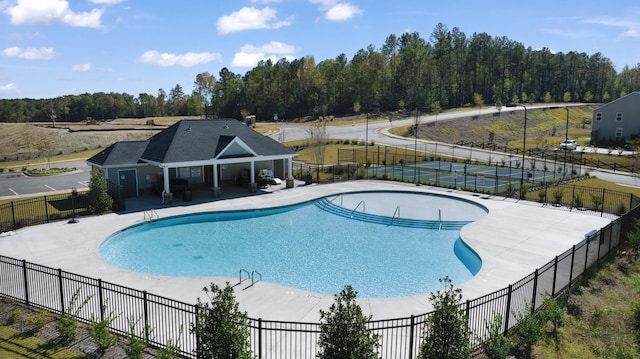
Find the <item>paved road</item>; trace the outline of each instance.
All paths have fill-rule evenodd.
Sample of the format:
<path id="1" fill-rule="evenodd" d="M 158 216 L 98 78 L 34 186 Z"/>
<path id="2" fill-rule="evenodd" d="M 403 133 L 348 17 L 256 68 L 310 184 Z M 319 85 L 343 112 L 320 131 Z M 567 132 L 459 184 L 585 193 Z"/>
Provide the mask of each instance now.
<path id="1" fill-rule="evenodd" d="M 393 127 L 415 124 L 416 118 L 392 121 L 379 121 L 339 126 L 327 126 L 327 137 L 335 138 L 373 141 L 378 144 L 413 148 L 415 146 L 422 151 L 436 152 L 446 156 L 454 156 L 487 162 L 490 158 L 493 163 L 503 160 L 508 161 L 515 157 L 500 153 L 480 150 L 429 141 L 394 136 L 389 133 L 389 129 Z M 76 172 L 62 175 L 41 177 L 29 177 L 17 173 L 0 175 L 0 197 L 12 197 L 24 195 L 61 193 L 68 192 L 74 187 L 80 190 L 86 188 L 90 179 L 89 166 L 83 161 L 51 164 L 53 166 L 79 168 Z M 437 116 L 420 116 L 417 120 L 420 124 L 438 121 L 449 121 L 481 114 L 492 114 L 497 111 L 494 107 L 481 110 L 473 110 L 441 114 Z M 270 137 L 280 141 L 287 141 L 303 139 L 309 137 L 304 125 L 296 124 L 284 124 L 278 123 L 279 131 Z M 639 176 L 620 173 L 589 169 L 590 174 L 609 181 L 631 186 L 640 186 Z M 503 111 L 523 111 L 522 106 L 513 108 L 503 108 Z M 529 110 L 546 107 L 548 106 L 530 106 Z M 554 170 L 552 164 L 547 164 L 548 170 Z M 47 165 L 37 165 L 41 169 Z"/>
<path id="2" fill-rule="evenodd" d="M 392 122 L 384 121 L 371 121 L 368 125 L 360 123 L 342 126 L 327 126 L 327 137 L 335 138 L 373 141 L 376 144 L 406 147 L 412 149 L 416 146 L 419 151 L 434 152 L 446 156 L 453 156 L 486 162 L 490 161 L 494 163 L 504 160 L 508 162 L 517 160 L 521 161 L 521 156 L 510 155 L 499 152 L 494 152 L 430 141 L 394 136 L 388 132 L 393 127 L 413 124 L 417 122 L 421 124 L 438 121 L 449 121 L 479 115 L 494 114 L 497 108 L 487 108 L 482 110 L 473 110 L 426 116 L 411 119 L 397 120 Z M 590 169 L 582 169 L 599 178 L 629 186 L 640 186 L 640 176 L 625 173 Z M 305 127 L 299 124 L 279 125 L 280 132 L 270 136 L 276 140 L 287 141 L 303 139 L 308 137 Z M 522 106 L 503 108 L 502 111 L 525 111 Z M 555 171 L 555 163 L 548 162 L 546 167 L 551 171 Z M 527 106 L 528 110 L 547 108 L 550 106 Z M 537 167 L 541 168 L 545 165 L 537 158 Z M 526 157 L 525 162 L 526 168 L 530 167 L 531 163 Z M 570 104 L 567 106 L 581 106 L 581 104 Z"/>
<path id="3" fill-rule="evenodd" d="M 76 168 L 77 171 L 59 175 L 31 177 L 25 175 L 21 172 L 7 173 L 0 174 L 0 198 L 39 194 L 53 194 L 69 192 L 75 187 L 79 190 L 87 189 L 90 178 L 89 166 L 83 161 L 71 161 L 60 163 L 52 163 L 50 167 L 57 167 Z M 30 168 L 46 168 L 46 165 L 35 165 Z"/>

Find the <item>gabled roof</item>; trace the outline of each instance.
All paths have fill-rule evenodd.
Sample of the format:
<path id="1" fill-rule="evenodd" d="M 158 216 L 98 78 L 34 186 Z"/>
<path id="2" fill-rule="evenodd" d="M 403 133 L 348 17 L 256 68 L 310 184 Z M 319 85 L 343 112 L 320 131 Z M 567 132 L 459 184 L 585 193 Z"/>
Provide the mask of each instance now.
<path id="1" fill-rule="evenodd" d="M 623 102 L 631 100 L 635 103 L 639 103 L 640 101 L 640 93 L 639 91 L 635 91 L 628 94 L 615 100 L 605 104 L 599 107 L 594 111 L 597 111 L 603 109 L 611 105 L 613 105 L 619 102 Z"/>
<path id="2" fill-rule="evenodd" d="M 87 162 L 104 167 L 122 165 L 131 165 L 139 162 L 138 160 L 143 153 L 149 141 L 121 141 L 113 144 L 106 148 L 102 151 L 88 159 Z"/>
<path id="3" fill-rule="evenodd" d="M 89 159 L 88 162 L 102 167 L 124 165 L 130 165 L 143 162 L 174 163 L 209 160 L 216 158 L 243 158 L 255 156 L 295 156 L 296 152 L 274 140 L 257 132 L 235 119 L 216 119 L 212 120 L 182 120 L 153 136 L 148 141 L 125 141 L 115 143 Z"/>
<path id="4" fill-rule="evenodd" d="M 150 138 L 149 143 L 141 157 L 144 160 L 162 163 L 171 163 L 209 160 L 220 156 L 222 152 L 233 142 L 245 144 L 254 153 L 261 156 L 288 155 L 295 155 L 295 152 L 276 141 L 259 133 L 242 123 L 234 119 L 215 119 L 211 120 L 182 120 Z M 243 155 L 239 154 L 235 157 L 249 157 L 250 151 Z"/>

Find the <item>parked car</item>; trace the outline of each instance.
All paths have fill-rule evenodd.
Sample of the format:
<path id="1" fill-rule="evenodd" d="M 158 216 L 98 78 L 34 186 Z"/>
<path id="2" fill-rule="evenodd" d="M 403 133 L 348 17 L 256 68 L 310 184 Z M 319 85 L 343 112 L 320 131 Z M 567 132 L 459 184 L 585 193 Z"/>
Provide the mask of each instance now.
<path id="1" fill-rule="evenodd" d="M 560 145 L 561 150 L 575 150 L 577 146 L 577 144 L 575 140 L 564 140 Z"/>

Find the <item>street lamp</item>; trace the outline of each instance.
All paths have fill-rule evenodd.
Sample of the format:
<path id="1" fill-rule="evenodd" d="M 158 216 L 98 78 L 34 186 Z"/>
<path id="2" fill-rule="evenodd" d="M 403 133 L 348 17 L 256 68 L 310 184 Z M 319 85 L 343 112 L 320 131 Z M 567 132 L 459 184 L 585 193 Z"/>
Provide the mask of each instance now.
<path id="1" fill-rule="evenodd" d="M 418 129 L 418 123 L 419 119 L 418 112 L 418 108 L 416 107 L 415 123 L 414 136 L 414 183 L 417 183 L 418 178 L 416 177 L 417 175 L 417 149 Z"/>
<path id="2" fill-rule="evenodd" d="M 369 114 L 367 111 L 366 116 L 365 135 L 365 178 L 367 178 L 368 172 L 368 124 Z"/>
<path id="3" fill-rule="evenodd" d="M 523 193 L 522 191 L 524 183 L 524 176 L 525 174 L 524 167 L 526 148 L 526 139 L 527 117 L 527 108 L 525 105 L 521 104 L 510 104 L 506 106 L 509 107 L 513 107 L 522 106 L 524 109 L 524 124 L 523 139 L 522 156 L 520 186 L 520 195 L 521 199 L 523 197 Z"/>
<path id="4" fill-rule="evenodd" d="M 565 140 L 569 141 L 568 140 L 568 136 L 569 116 L 569 111 L 568 107 L 565 107 L 566 113 L 566 123 Z M 565 148 L 564 153 L 564 157 L 563 180 L 565 176 L 567 171 L 566 167 L 567 165 L 567 152 L 568 148 Z"/>
<path id="5" fill-rule="evenodd" d="M 566 127 L 565 136 L 565 140 L 566 140 L 570 139 L 568 137 L 569 117 L 569 111 L 568 107 L 565 107 L 566 113 Z"/>
<path id="6" fill-rule="evenodd" d="M 74 186 L 72 189 L 71 195 L 72 209 L 72 219 L 68 221 L 69 224 L 78 223 L 78 221 L 75 217 L 75 200 L 77 196 L 77 190 Z"/>

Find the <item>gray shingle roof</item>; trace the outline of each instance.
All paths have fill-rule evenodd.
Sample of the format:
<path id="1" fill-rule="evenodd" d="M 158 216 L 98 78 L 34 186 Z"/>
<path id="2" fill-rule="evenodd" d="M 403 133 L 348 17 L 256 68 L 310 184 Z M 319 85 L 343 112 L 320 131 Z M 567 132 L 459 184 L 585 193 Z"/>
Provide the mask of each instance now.
<path id="1" fill-rule="evenodd" d="M 111 145 L 89 159 L 86 161 L 95 165 L 104 166 L 131 165 L 139 162 L 138 160 L 144 152 L 145 149 L 149 141 L 120 141 L 122 142 L 117 142 Z"/>
<path id="2" fill-rule="evenodd" d="M 117 142 L 91 158 L 87 161 L 100 166 L 133 164 L 138 163 L 139 159 L 162 163 L 172 163 L 208 160 L 220 155 L 227 145 L 238 139 L 251 148 L 256 154 L 264 156 L 280 156 L 295 155 L 296 152 L 274 140 L 255 131 L 241 122 L 234 119 L 209 119 L 205 120 L 182 120 L 153 136 L 147 141 L 131 141 Z M 242 155 L 236 155 L 231 157 L 247 157 Z"/>
<path id="3" fill-rule="evenodd" d="M 294 155 L 295 152 L 276 141 L 259 133 L 242 123 L 234 119 L 214 119 L 212 120 L 182 120 L 150 138 L 148 146 L 141 158 L 145 160 L 168 163 L 208 160 L 218 156 L 225 147 L 236 138 L 240 139 L 256 153 L 263 156 L 282 155 Z"/>

